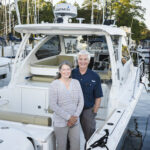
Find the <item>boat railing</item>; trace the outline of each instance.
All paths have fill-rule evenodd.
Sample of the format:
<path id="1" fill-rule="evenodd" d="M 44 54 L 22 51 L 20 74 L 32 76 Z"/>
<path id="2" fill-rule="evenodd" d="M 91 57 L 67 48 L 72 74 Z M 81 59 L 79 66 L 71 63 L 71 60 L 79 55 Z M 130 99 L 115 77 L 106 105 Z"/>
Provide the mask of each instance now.
<path id="1" fill-rule="evenodd" d="M 134 97 L 135 95 L 136 88 L 138 85 L 138 88 L 141 81 L 141 79 L 144 75 L 144 61 L 141 61 L 138 65 L 136 72 L 134 83 L 133 94 L 132 93 L 132 98 L 136 98 Z"/>

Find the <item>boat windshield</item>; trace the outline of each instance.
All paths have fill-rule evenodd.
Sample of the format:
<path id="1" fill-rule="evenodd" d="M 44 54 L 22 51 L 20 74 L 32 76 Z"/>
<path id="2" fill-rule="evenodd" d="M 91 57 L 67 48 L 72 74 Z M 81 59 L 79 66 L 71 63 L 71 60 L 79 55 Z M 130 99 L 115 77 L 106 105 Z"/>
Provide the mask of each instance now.
<path id="1" fill-rule="evenodd" d="M 81 35 L 83 36 L 64 36 L 64 40 L 65 52 L 66 54 L 71 53 L 78 53 L 80 50 L 85 49 L 89 51 L 89 52 L 93 54 L 98 51 L 100 50 L 104 51 L 108 51 L 108 49 L 105 36 L 97 36 L 93 35 L 89 36 Z"/>
<path id="2" fill-rule="evenodd" d="M 38 50 L 35 55 L 36 55 L 37 59 L 41 59 L 56 55 L 58 55 L 61 51 L 60 45 L 60 41 L 59 36 L 54 36 L 51 38 L 41 46 Z"/>

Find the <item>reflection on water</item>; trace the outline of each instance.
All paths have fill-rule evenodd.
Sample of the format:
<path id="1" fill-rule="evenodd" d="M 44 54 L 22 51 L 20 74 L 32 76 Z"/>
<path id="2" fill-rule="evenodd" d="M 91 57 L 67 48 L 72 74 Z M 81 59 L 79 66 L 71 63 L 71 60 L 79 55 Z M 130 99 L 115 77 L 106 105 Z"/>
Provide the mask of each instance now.
<path id="1" fill-rule="evenodd" d="M 123 145 L 122 150 L 150 150 L 150 116 L 146 117 L 132 117 L 129 123 L 128 129 L 127 131 L 127 135 L 125 141 Z"/>
<path id="2" fill-rule="evenodd" d="M 125 140 L 122 146 L 121 150 L 150 150 L 150 93 L 146 93 L 146 91 L 143 91 L 143 92 L 138 103 L 131 119 L 128 126 Z"/>

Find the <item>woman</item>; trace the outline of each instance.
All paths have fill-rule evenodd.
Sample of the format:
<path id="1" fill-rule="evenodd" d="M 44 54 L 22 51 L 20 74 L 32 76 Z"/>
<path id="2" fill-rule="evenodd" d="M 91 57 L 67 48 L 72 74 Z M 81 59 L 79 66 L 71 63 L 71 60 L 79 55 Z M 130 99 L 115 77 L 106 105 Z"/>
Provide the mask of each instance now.
<path id="1" fill-rule="evenodd" d="M 54 112 L 54 131 L 56 136 L 57 144 L 57 150 L 66 150 L 67 142 L 67 137 L 69 138 L 70 144 L 70 150 L 79 150 L 80 148 L 80 133 L 79 120 L 79 116 L 83 108 L 84 103 L 83 98 L 83 94 L 81 89 L 80 84 L 77 80 L 71 78 L 71 66 L 69 62 L 65 61 L 60 64 L 59 69 L 59 73 L 57 79 L 52 82 L 50 88 L 50 107 Z"/>

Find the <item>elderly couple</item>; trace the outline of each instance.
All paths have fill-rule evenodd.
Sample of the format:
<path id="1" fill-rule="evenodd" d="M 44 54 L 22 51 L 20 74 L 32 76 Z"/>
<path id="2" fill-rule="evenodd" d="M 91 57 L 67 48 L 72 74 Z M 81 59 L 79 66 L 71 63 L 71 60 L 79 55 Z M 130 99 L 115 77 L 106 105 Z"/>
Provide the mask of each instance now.
<path id="1" fill-rule="evenodd" d="M 50 102 L 50 107 L 54 112 L 54 130 L 57 142 L 57 150 L 67 150 L 67 139 L 69 139 L 70 145 L 70 150 L 80 150 L 80 131 L 79 118 L 86 142 L 90 137 L 94 133 L 96 124 L 95 119 L 96 114 L 100 105 L 101 99 L 103 95 L 101 86 L 101 82 L 99 76 L 94 72 L 87 68 L 90 61 L 90 56 L 89 52 L 85 50 L 81 50 L 78 54 L 77 59 L 78 57 L 78 62 L 79 68 L 73 69 L 73 72 L 69 62 L 65 61 L 59 65 L 59 73 L 57 79 L 52 82 L 50 86 L 50 93 L 51 97 Z"/>

